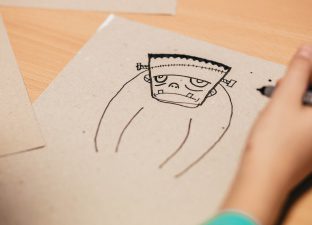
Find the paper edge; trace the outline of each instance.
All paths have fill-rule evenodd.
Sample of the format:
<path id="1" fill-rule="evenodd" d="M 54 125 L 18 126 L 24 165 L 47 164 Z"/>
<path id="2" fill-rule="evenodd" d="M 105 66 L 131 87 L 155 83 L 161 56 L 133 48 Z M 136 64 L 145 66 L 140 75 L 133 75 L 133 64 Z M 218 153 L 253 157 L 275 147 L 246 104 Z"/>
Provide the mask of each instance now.
<path id="1" fill-rule="evenodd" d="M 1 13 L 0 16 L 0 24 L 3 28 L 3 34 L 6 38 L 8 42 L 8 46 L 13 56 L 14 61 L 16 68 L 17 69 L 26 94 L 27 98 L 30 104 L 32 116 L 38 130 L 38 137 L 41 140 L 37 142 L 41 144 L 30 146 L 28 149 L 23 149 L 17 150 L 11 153 L 4 154 L 0 154 L 0 158 L 8 157 L 9 156 L 24 153 L 22 152 L 27 152 L 43 148 L 47 145 L 47 143 L 45 139 L 43 134 L 43 130 L 41 128 L 40 123 L 36 114 L 29 94 L 27 88 L 26 84 L 18 63 L 17 64 L 16 56 L 11 43 L 4 20 L 4 19 Z"/>
<path id="2" fill-rule="evenodd" d="M 109 25 L 115 18 L 116 17 L 115 14 L 110 14 L 98 28 L 97 31 L 98 32 L 100 31 Z"/>
<path id="3" fill-rule="evenodd" d="M 171 5 L 170 9 L 160 11 L 153 11 L 147 10 L 143 11 L 129 10 L 123 9 L 118 10 L 100 9 L 84 9 L 74 8 L 54 7 L 34 6 L 17 5 L 4 3 L 0 3 L 0 7 L 11 7 L 23 9 L 32 9 L 47 10 L 51 10 L 68 11 L 66 10 L 75 11 L 82 11 L 87 12 L 85 11 L 93 12 L 97 12 L 116 13 L 125 13 L 134 14 L 145 15 L 143 14 L 150 15 L 164 15 L 173 16 L 177 14 L 177 1 L 179 0 L 176 0 L 172 8 L 172 6 Z"/>

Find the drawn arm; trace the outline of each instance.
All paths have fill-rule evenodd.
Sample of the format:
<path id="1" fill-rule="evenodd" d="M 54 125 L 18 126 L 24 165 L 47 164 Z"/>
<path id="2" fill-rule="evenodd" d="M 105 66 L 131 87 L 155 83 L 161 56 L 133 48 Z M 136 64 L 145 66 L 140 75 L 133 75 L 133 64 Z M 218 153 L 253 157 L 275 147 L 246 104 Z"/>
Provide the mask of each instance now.
<path id="1" fill-rule="evenodd" d="M 176 156 L 177 156 L 179 152 L 180 152 L 187 141 L 189 137 L 191 129 L 192 122 L 192 118 L 190 118 L 186 133 L 185 137 L 184 138 L 178 148 L 162 162 L 159 166 L 160 170 L 161 169 L 168 163 Z"/>
<path id="2" fill-rule="evenodd" d="M 225 135 L 230 127 L 233 115 L 233 105 L 230 96 L 224 87 L 220 85 L 225 92 L 223 92 L 224 96 L 220 96 L 220 101 L 214 104 L 206 103 L 208 107 L 198 114 L 196 118 L 190 120 L 185 137 L 180 146 L 160 164 L 160 168 L 168 167 L 174 170 L 175 176 L 176 178 L 181 177 L 201 161 L 218 145 Z M 222 93 L 221 91 L 218 91 L 219 95 Z"/>
<path id="3" fill-rule="evenodd" d="M 143 110 L 144 105 L 145 101 L 144 95 L 147 95 L 142 88 L 136 88 L 141 82 L 145 82 L 138 79 L 147 72 L 145 70 L 124 84 L 120 89 L 113 97 L 106 106 L 99 120 L 97 129 L 94 137 L 95 151 L 98 152 L 103 151 L 118 152 L 120 145 L 125 134 L 127 130 Z"/>

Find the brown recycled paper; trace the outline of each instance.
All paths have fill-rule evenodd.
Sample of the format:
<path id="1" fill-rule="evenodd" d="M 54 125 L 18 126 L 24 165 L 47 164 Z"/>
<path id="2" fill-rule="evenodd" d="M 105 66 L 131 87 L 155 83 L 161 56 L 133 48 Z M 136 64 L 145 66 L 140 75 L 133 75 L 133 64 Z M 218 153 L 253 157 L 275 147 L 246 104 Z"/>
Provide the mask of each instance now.
<path id="1" fill-rule="evenodd" d="M 2 19 L 0 17 L 0 97 L 0 158 L 16 153 L 33 150 L 44 145 L 44 143 L 38 123 L 35 118 L 33 110 L 21 75 L 18 67 L 16 63 L 14 54 L 11 48 L 9 41 Z"/>
<path id="2" fill-rule="evenodd" d="M 276 81 L 283 73 L 284 67 L 276 64 L 183 36 L 116 17 L 111 16 L 43 94 L 35 104 L 35 108 L 48 144 L 44 151 L 34 152 L 1 161 L 0 166 L 0 221 L 7 225 L 118 225 L 122 224 L 135 225 L 199 225 L 213 214 L 225 196 L 236 170 L 249 129 L 257 115 L 268 100 L 255 90 L 260 87 Z"/>
<path id="3" fill-rule="evenodd" d="M 177 0 L 0 0 L 0 5 L 18 6 L 25 7 L 53 8 L 60 9 L 65 9 L 88 10 L 98 10 L 120 12 L 147 13 L 171 14 L 175 14 L 176 8 Z"/>

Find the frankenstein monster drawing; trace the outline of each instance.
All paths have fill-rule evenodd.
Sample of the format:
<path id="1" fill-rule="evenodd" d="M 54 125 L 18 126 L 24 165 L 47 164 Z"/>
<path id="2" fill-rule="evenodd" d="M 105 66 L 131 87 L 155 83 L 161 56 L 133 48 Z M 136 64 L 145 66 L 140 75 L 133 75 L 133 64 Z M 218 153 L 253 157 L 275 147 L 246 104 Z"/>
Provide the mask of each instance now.
<path id="1" fill-rule="evenodd" d="M 135 151 L 141 153 L 152 160 L 151 164 L 156 163 L 155 168 L 164 169 L 168 168 L 168 172 L 172 170 L 176 178 L 183 175 L 204 159 L 206 155 L 213 150 L 225 135 L 230 126 L 233 113 L 233 105 L 227 89 L 233 87 L 237 82 L 226 78 L 232 68 L 218 62 L 192 56 L 173 54 L 148 54 L 148 65 L 137 64 L 137 69 L 143 71 L 123 85 L 106 106 L 99 122 L 95 137 L 95 147 L 97 152 L 114 152 L 118 154 L 124 154 Z"/>
<path id="2" fill-rule="evenodd" d="M 210 97 L 216 94 L 215 88 L 225 77 L 231 68 L 225 65 L 211 61 L 190 56 L 182 55 L 149 54 L 149 74 L 145 76 L 145 80 L 151 84 L 152 97 L 163 103 L 169 103 L 192 108 L 198 107 L 204 103 L 207 97 Z"/>

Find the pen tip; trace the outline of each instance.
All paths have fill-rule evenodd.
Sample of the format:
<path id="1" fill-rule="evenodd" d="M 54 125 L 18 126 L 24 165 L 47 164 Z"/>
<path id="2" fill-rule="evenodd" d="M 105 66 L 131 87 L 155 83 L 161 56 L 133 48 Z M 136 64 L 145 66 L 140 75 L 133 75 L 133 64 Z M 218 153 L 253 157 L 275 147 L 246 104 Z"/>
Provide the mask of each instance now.
<path id="1" fill-rule="evenodd" d="M 260 87 L 262 88 L 258 88 L 257 91 L 258 91 L 263 95 L 265 91 L 265 87 Z"/>

